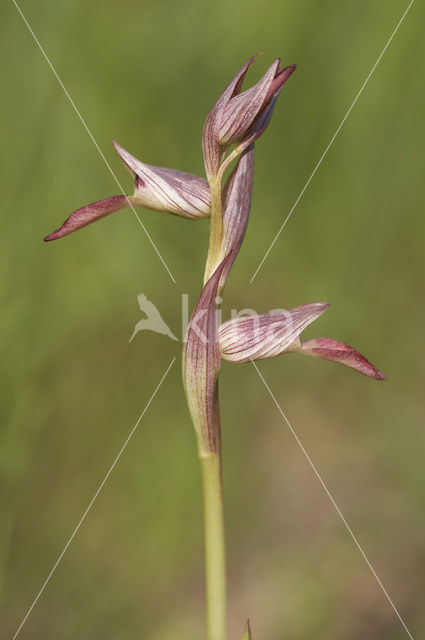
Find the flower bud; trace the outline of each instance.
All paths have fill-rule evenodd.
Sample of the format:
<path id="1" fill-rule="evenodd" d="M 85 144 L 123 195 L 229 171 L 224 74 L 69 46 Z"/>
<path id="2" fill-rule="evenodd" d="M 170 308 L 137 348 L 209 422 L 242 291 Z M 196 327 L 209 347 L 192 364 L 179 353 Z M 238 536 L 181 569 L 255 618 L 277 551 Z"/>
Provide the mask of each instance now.
<path id="1" fill-rule="evenodd" d="M 133 195 L 123 195 L 115 196 L 84 206 L 70 214 L 61 227 L 45 238 L 46 241 L 55 240 L 96 221 L 114 212 L 129 207 L 140 206 L 159 211 L 167 212 L 191 219 L 203 218 L 210 215 L 210 192 L 208 183 L 205 179 L 189 173 L 148 165 L 135 158 L 114 141 L 114 146 L 123 161 L 135 179 L 135 186 Z"/>
<path id="2" fill-rule="evenodd" d="M 284 84 L 297 66 L 293 65 L 280 70 L 280 59 L 276 60 L 256 85 L 241 93 L 241 89 L 244 78 L 249 67 L 256 57 L 253 57 L 245 64 L 234 77 L 217 102 L 206 119 L 203 132 L 203 145 L 205 166 L 208 178 L 216 174 L 219 167 L 222 148 L 234 143 L 243 143 L 243 149 L 261 135 L 269 123 L 275 102 Z"/>

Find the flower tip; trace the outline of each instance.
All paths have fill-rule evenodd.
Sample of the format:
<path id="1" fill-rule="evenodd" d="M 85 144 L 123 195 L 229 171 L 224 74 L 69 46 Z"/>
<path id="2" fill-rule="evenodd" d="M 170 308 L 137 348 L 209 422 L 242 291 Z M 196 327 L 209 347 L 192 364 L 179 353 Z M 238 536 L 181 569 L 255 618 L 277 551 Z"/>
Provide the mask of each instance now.
<path id="1" fill-rule="evenodd" d="M 285 83 L 295 70 L 296 70 L 297 66 L 296 64 L 292 64 L 283 68 L 278 74 L 277 77 L 280 81 L 282 85 Z"/>
<path id="2" fill-rule="evenodd" d="M 248 619 L 246 624 L 245 627 L 243 635 L 241 639 L 242 640 L 250 640 L 252 639 L 250 623 L 250 619 Z"/>
<path id="3" fill-rule="evenodd" d="M 304 309 L 311 311 L 314 318 L 315 319 L 319 317 L 321 315 L 330 307 L 330 303 L 326 302 L 315 302 L 303 306 Z"/>
<path id="4" fill-rule="evenodd" d="M 115 150 L 121 158 L 125 163 L 125 160 L 126 156 L 130 155 L 117 141 L 113 140 L 112 139 L 112 144 Z"/>
<path id="5" fill-rule="evenodd" d="M 112 144 L 117 151 L 118 152 L 123 149 L 119 143 L 117 141 L 113 140 L 112 139 Z"/>
<path id="6" fill-rule="evenodd" d="M 313 356 L 345 365 L 370 378 L 378 380 L 383 380 L 387 377 L 360 353 L 350 345 L 333 339 L 325 338 L 316 338 L 311 340 L 301 341 L 301 352 Z"/>
<path id="7" fill-rule="evenodd" d="M 374 379 L 382 381 L 387 379 L 387 375 L 386 377 L 380 370 L 376 370 L 375 374 Z"/>
<path id="8" fill-rule="evenodd" d="M 130 171 L 133 175 L 137 175 L 138 164 L 141 163 L 125 149 L 116 141 L 112 139 L 112 143 L 117 153 L 125 165 Z"/>
<path id="9" fill-rule="evenodd" d="M 63 225 L 45 237 L 43 239 L 44 242 L 49 242 L 60 238 L 63 237 L 69 233 L 67 229 Z"/>

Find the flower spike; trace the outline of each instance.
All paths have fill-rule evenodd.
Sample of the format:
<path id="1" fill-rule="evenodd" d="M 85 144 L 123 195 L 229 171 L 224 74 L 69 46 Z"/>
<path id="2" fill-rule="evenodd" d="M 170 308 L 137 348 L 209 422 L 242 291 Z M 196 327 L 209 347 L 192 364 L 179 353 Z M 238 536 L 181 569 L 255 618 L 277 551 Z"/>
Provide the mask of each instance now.
<path id="1" fill-rule="evenodd" d="M 141 206 L 149 209 L 166 212 L 194 220 L 210 216 L 210 192 L 208 183 L 205 179 L 189 173 L 176 170 L 152 166 L 141 162 L 115 142 L 113 143 L 117 152 L 135 179 L 135 186 L 133 195 L 126 195 L 114 196 L 77 209 L 66 220 L 61 227 L 46 237 L 46 241 L 54 240 L 67 235 L 112 213 L 127 207 Z"/>
<path id="2" fill-rule="evenodd" d="M 231 81 L 206 118 L 202 138 L 203 154 L 207 180 L 185 172 L 144 164 L 114 141 L 115 149 L 134 179 L 133 195 L 112 196 L 74 211 L 59 229 L 48 236 L 46 240 L 59 238 L 127 206 L 141 206 L 191 219 L 210 217 L 210 239 L 203 288 L 191 316 L 184 341 L 183 354 L 183 381 L 190 413 L 195 430 L 202 473 L 204 502 L 205 526 L 207 612 L 207 638 L 226 638 L 226 575 L 222 480 L 221 431 L 218 396 L 218 376 L 222 359 L 238 362 L 267 358 L 291 351 L 343 364 L 371 378 L 382 380 L 386 377 L 350 345 L 327 338 L 302 340 L 301 334 L 307 326 L 322 315 L 329 305 L 322 301 L 273 312 L 234 318 L 220 325 L 221 294 L 230 269 L 238 253 L 246 231 L 251 203 L 254 163 L 254 141 L 267 129 L 277 99 L 284 85 L 295 69 L 295 64 L 280 70 L 280 59 L 275 60 L 260 80 L 252 87 L 242 92 L 242 86 L 247 72 L 256 55 L 244 64 Z M 248 619 L 241 640 L 251 640 L 252 636 Z M 236 164 L 223 188 L 224 176 L 231 163 Z"/>

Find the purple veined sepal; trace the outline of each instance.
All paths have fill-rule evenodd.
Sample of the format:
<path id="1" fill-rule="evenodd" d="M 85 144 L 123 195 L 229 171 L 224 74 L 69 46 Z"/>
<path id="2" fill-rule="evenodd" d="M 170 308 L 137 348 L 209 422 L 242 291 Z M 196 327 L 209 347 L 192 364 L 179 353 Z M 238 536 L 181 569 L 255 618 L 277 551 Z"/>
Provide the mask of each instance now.
<path id="1" fill-rule="evenodd" d="M 269 122 L 275 101 L 284 84 L 295 69 L 297 65 L 292 65 L 280 70 L 280 59 L 274 61 L 262 78 L 251 88 L 241 93 L 242 86 L 247 70 L 254 60 L 256 56 L 245 63 L 234 77 L 216 103 L 206 119 L 203 132 L 203 142 L 204 160 L 207 174 L 209 178 L 217 174 L 219 167 L 223 149 L 232 144 L 246 141 L 241 150 L 262 134 Z"/>
<path id="2" fill-rule="evenodd" d="M 183 355 L 183 374 L 184 386 L 189 408 L 197 437 L 199 456 L 206 456 L 220 451 L 221 444 L 217 378 L 221 361 L 218 339 L 217 304 L 216 300 L 219 286 L 224 270 L 231 259 L 230 253 L 224 259 L 204 286 L 189 322 L 186 334 Z"/>
<path id="3" fill-rule="evenodd" d="M 139 206 L 158 211 L 170 213 L 191 219 L 207 218 L 210 214 L 210 191 L 208 183 L 205 179 L 189 173 L 145 164 L 134 157 L 114 141 L 115 149 L 134 178 L 135 184 L 133 195 L 120 195 L 107 198 L 82 207 L 71 213 L 61 227 L 46 237 L 46 241 L 54 240 L 67 235 L 112 213 L 125 208 Z"/>
<path id="4" fill-rule="evenodd" d="M 329 303 L 317 302 L 271 313 L 250 315 L 234 318 L 223 323 L 219 329 L 219 347 L 222 358 L 234 362 L 244 362 L 276 356 L 286 351 L 308 325 L 315 320 L 328 308 Z"/>
<path id="5" fill-rule="evenodd" d="M 293 343 L 287 351 L 304 354 L 342 364 L 368 377 L 378 380 L 385 380 L 386 376 L 366 359 L 364 356 L 351 346 L 345 343 L 329 338 L 313 338 L 315 339 L 305 340 L 299 339 Z"/>
<path id="6" fill-rule="evenodd" d="M 155 210 L 173 213 L 188 218 L 204 218 L 209 216 L 211 207 L 210 190 L 207 180 L 191 173 L 145 164 L 133 156 L 113 140 L 113 145 L 123 162 L 135 179 L 135 189 L 134 196 L 144 202 L 141 206 Z"/>
<path id="7" fill-rule="evenodd" d="M 299 337 L 302 331 L 328 308 L 329 304 L 320 302 L 305 305 L 273 313 L 245 316 L 229 320 L 221 325 L 218 332 L 220 353 L 222 358 L 234 362 L 244 362 L 272 357 L 285 353 L 300 353 L 343 364 L 369 377 L 379 380 L 384 380 L 385 376 L 361 354 L 348 344 L 327 338 L 317 338 L 305 341 Z"/>

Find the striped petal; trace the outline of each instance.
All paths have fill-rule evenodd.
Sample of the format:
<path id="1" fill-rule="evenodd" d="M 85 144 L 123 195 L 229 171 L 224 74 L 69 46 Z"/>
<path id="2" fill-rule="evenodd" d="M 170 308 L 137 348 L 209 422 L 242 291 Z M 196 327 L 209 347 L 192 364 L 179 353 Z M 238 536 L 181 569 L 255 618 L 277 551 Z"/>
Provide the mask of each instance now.
<path id="1" fill-rule="evenodd" d="M 138 200 L 139 205 L 150 209 L 172 213 L 189 218 L 202 218 L 210 215 L 210 192 L 208 183 L 205 179 L 189 173 L 145 164 L 133 156 L 122 147 L 114 141 L 114 147 L 126 166 L 135 178 L 136 183 L 134 195 Z"/>
<path id="2" fill-rule="evenodd" d="M 329 307 L 328 303 L 318 302 L 296 307 L 285 311 L 234 318 L 222 324 L 219 329 L 219 345 L 221 354 L 224 359 L 234 362 L 245 362 L 258 359 L 273 357 L 282 353 L 295 341 L 303 330 Z"/>
<path id="3" fill-rule="evenodd" d="M 305 341 L 300 340 L 291 346 L 290 351 L 304 354 L 342 364 L 353 369 L 366 376 L 379 380 L 383 380 L 387 377 L 373 365 L 361 354 L 348 344 L 333 339 L 325 338 L 317 338 Z"/>

